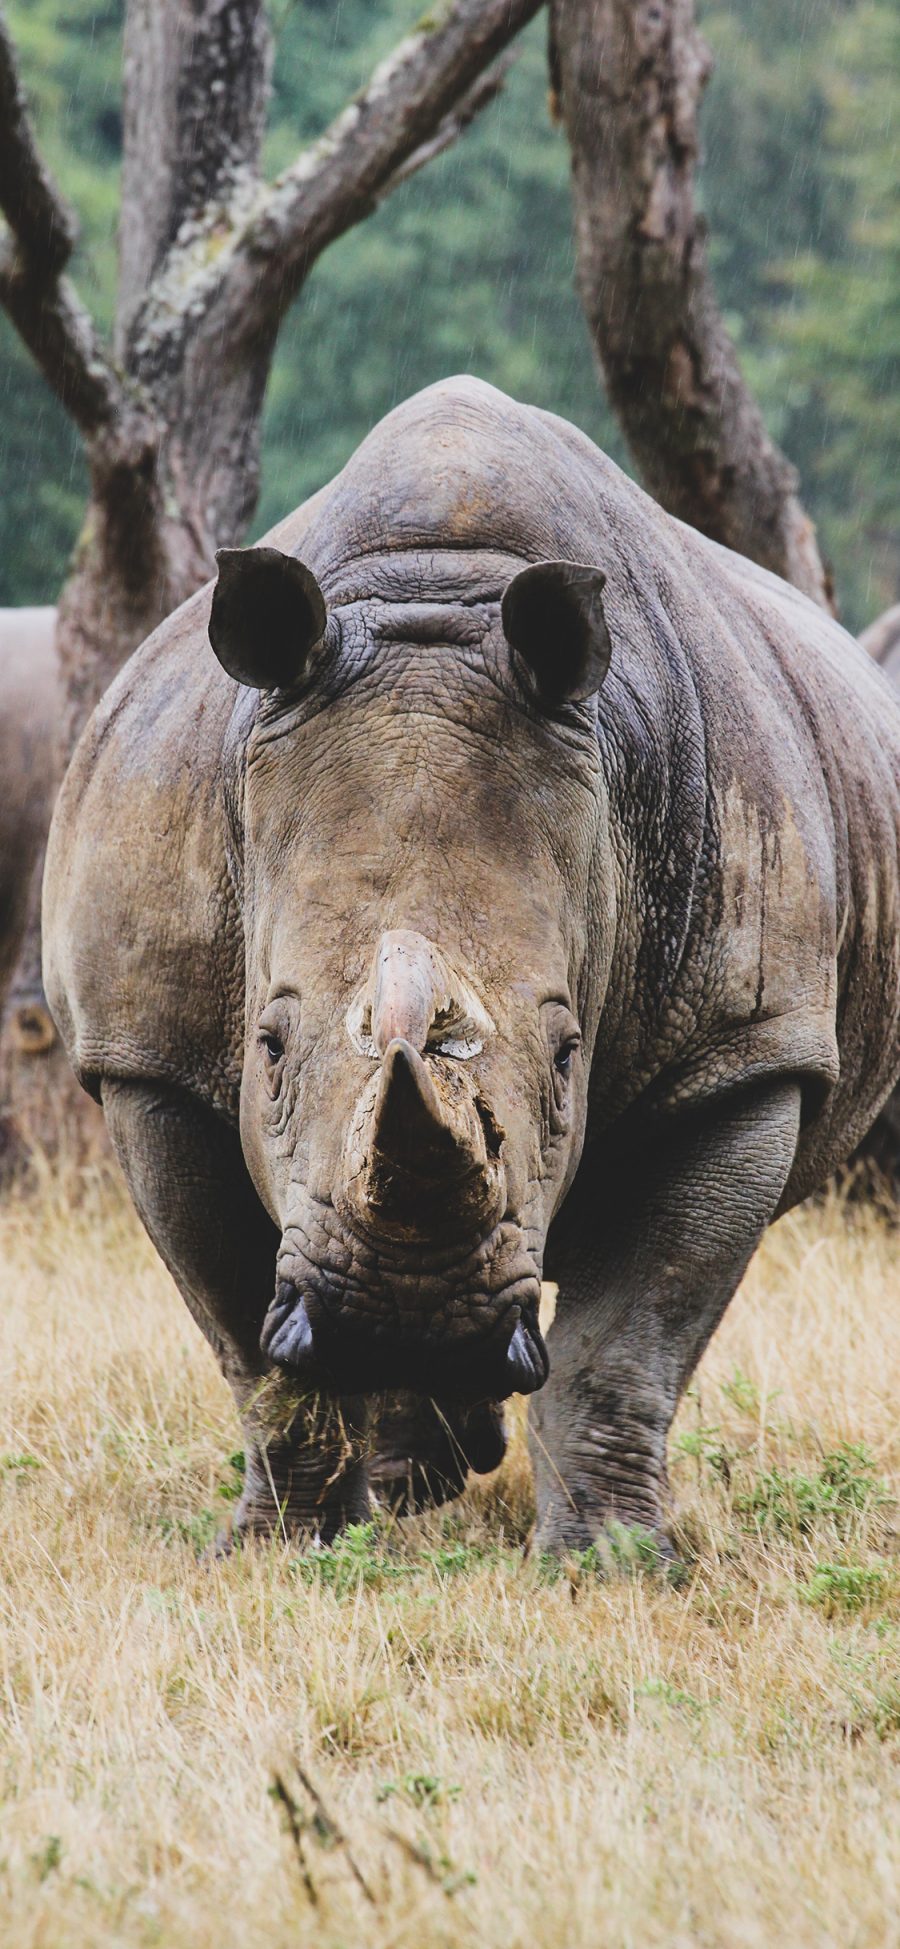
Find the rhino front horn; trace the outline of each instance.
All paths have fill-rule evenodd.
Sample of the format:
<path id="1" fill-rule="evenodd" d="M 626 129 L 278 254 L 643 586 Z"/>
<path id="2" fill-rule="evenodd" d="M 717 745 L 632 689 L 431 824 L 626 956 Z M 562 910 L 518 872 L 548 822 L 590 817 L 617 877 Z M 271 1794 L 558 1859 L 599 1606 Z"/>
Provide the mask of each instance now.
<path id="1" fill-rule="evenodd" d="M 372 1139 L 373 1150 L 387 1163 L 418 1178 L 443 1176 L 449 1170 L 454 1176 L 465 1163 L 456 1136 L 444 1121 L 441 1103 L 425 1063 L 410 1042 L 397 1037 L 386 1050 L 374 1111 Z"/>
<path id="2" fill-rule="evenodd" d="M 466 1219 L 489 1219 L 503 1202 L 504 1177 L 499 1155 L 502 1134 L 487 1112 L 480 1113 L 477 1097 L 459 1065 L 444 1065 L 436 1078 L 424 1059 L 406 1039 L 395 1038 L 385 1052 L 371 1116 L 364 1183 L 366 1205 L 375 1221 L 397 1219 L 405 1229 L 427 1228 L 442 1220 L 454 1226 Z"/>

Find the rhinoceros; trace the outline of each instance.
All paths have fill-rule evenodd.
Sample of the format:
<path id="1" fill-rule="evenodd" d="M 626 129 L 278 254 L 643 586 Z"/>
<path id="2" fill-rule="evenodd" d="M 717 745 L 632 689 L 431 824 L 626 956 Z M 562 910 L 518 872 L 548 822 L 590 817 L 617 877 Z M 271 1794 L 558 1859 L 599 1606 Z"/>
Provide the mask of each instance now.
<path id="1" fill-rule="evenodd" d="M 333 1533 L 366 1513 L 373 1490 L 405 1507 L 459 1490 L 468 1466 L 487 1471 L 503 1454 L 503 1401 L 527 1393 L 539 1548 L 558 1552 L 598 1540 L 611 1519 L 670 1538 L 665 1451 L 675 1406 L 769 1222 L 818 1186 L 871 1122 L 900 1071 L 900 707 L 860 646 L 795 590 L 667 516 L 577 429 L 466 377 L 433 386 L 387 415 L 332 483 L 254 547 L 220 554 L 218 579 L 179 609 L 133 656 L 94 715 L 75 754 L 54 818 L 45 886 L 46 992 L 79 1078 L 101 1103 L 139 1214 L 231 1381 L 244 1420 L 247 1468 L 236 1528 Z M 548 1353 L 537 1311 L 542 1277 L 560 1286 Z"/>
<path id="2" fill-rule="evenodd" d="M 26 920 L 32 876 L 49 823 L 55 777 L 55 752 L 60 704 L 56 646 L 56 610 L 52 607 L 0 608 L 0 910 L 0 1017 L 19 952 Z M 18 1031 L 32 1045 L 42 1046 L 53 1027 L 41 1012 L 30 1011 Z"/>

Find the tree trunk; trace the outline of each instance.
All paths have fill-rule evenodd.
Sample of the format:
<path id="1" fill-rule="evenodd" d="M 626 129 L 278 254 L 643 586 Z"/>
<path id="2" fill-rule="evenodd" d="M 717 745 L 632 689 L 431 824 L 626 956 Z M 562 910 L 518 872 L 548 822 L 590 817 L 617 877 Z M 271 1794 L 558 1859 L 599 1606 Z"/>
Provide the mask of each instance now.
<path id="1" fill-rule="evenodd" d="M 695 26 L 693 0 L 551 0 L 551 79 L 571 144 L 579 290 L 608 393 L 643 480 L 664 508 L 703 533 L 778 573 L 821 604 L 831 607 L 831 588 L 818 552 L 813 524 L 799 503 L 796 472 L 770 438 L 744 378 L 717 304 L 706 256 L 704 223 L 694 207 L 694 177 L 698 153 L 697 110 L 712 60 Z"/>

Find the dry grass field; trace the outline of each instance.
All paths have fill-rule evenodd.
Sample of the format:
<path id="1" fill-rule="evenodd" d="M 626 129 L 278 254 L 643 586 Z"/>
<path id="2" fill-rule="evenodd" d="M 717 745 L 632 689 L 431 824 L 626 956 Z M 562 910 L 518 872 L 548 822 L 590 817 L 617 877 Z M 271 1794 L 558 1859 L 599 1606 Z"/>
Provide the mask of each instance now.
<path id="1" fill-rule="evenodd" d="M 766 1241 L 680 1415 L 672 1454 L 685 1578 L 676 1585 L 642 1563 L 635 1538 L 619 1537 L 603 1578 L 591 1557 L 555 1568 L 525 1555 L 530 1493 L 521 1439 L 503 1471 L 453 1508 L 396 1528 L 378 1520 L 317 1557 L 259 1544 L 209 1568 L 199 1557 L 235 1492 L 239 1429 L 212 1360 L 115 1186 L 100 1181 L 72 1208 L 48 1179 L 43 1196 L 0 1212 L 2 1315 L 0 1462 L 0 1945 L 8 1949 L 85 1949 L 100 1944 L 200 1949 L 455 1949 L 779 1945 L 874 1949 L 900 1942 L 900 1574 L 893 1495 L 900 1481 L 900 1240 L 872 1215 L 830 1206 L 789 1216 Z"/>

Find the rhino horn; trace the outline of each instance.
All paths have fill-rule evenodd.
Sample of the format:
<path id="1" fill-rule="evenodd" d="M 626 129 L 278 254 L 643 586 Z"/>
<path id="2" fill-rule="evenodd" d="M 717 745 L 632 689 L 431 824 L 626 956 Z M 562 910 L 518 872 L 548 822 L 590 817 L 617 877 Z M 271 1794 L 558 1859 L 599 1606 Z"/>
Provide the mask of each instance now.
<path id="1" fill-rule="evenodd" d="M 408 1041 L 419 1054 L 429 1050 L 463 1059 L 479 1054 L 494 1031 L 493 1022 L 467 980 L 451 967 L 435 944 L 413 930 L 390 930 L 381 936 L 365 987 L 357 994 L 346 1016 L 346 1027 L 351 1040 L 360 1053 L 383 1058 L 393 1040 Z"/>
<path id="2" fill-rule="evenodd" d="M 456 1175 L 468 1165 L 456 1134 L 445 1121 L 441 1103 L 424 1059 L 406 1039 L 396 1038 L 391 1042 L 385 1054 L 373 1115 L 372 1150 L 383 1160 L 417 1178 Z"/>
<path id="3" fill-rule="evenodd" d="M 436 1199 L 450 1222 L 487 1214 L 501 1196 L 503 1176 L 498 1154 L 502 1135 L 491 1120 L 480 1115 L 474 1092 L 466 1085 L 463 1097 L 458 1090 L 449 1097 L 439 1090 L 425 1060 L 407 1039 L 395 1038 L 385 1052 L 372 1113 L 365 1190 L 366 1202 L 373 1214 L 403 1216 L 413 1227 L 417 1218 L 434 1223 L 431 1207 Z"/>

